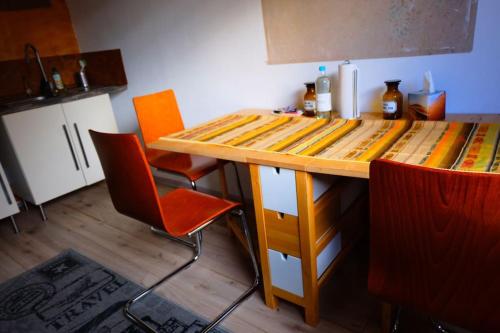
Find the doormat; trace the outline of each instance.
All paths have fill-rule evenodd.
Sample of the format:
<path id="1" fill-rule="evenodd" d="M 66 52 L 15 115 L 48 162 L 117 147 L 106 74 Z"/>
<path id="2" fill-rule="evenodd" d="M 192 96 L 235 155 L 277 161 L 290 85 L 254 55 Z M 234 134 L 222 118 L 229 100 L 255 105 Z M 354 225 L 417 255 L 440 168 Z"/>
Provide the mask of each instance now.
<path id="1" fill-rule="evenodd" d="M 40 333 L 46 332 L 55 333 L 67 332 L 78 333 L 90 332 L 107 333 L 139 333 L 143 331 L 123 315 L 123 308 L 126 302 L 140 292 L 143 288 L 109 269 L 72 250 L 67 250 L 54 258 L 0 285 L 0 332 L 19 333 L 35 332 Z M 132 311 L 160 333 L 193 333 L 201 331 L 207 321 L 171 302 L 154 294 L 150 294 L 132 307 Z M 227 332 L 219 328 L 212 331 L 220 333 Z"/>

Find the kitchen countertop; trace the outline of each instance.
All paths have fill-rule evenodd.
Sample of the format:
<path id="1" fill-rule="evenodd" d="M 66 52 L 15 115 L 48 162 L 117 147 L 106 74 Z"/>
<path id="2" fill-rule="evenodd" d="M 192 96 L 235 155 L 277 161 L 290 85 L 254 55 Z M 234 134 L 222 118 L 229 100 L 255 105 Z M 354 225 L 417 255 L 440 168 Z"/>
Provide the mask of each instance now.
<path id="1" fill-rule="evenodd" d="M 83 90 L 83 88 L 77 88 L 69 89 L 63 94 L 59 96 L 51 97 L 40 100 L 34 100 L 31 98 L 27 97 L 23 99 L 14 100 L 9 102 L 0 103 L 0 116 L 4 115 L 42 107 L 62 103 L 78 100 L 103 94 L 115 93 L 120 92 L 125 90 L 127 86 L 122 86 L 91 87 L 89 90 Z"/>

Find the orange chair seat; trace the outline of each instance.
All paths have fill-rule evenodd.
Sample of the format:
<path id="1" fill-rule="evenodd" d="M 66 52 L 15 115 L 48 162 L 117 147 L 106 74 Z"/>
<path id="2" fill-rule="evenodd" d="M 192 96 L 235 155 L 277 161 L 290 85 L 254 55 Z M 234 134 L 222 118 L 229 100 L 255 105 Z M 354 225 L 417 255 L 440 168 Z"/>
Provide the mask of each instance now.
<path id="1" fill-rule="evenodd" d="M 181 175 L 192 181 L 195 181 L 218 168 L 218 160 L 216 159 L 202 156 L 186 154 L 182 153 L 170 152 L 154 149 L 146 149 L 146 158 L 151 166 L 161 170 L 170 172 Z"/>
<path id="2" fill-rule="evenodd" d="M 166 194 L 160 198 L 160 203 L 168 221 L 168 228 L 166 228 L 169 234 L 177 237 L 184 236 L 200 227 L 216 217 L 225 213 L 240 205 L 240 203 L 236 203 L 191 190 L 180 188 Z"/>

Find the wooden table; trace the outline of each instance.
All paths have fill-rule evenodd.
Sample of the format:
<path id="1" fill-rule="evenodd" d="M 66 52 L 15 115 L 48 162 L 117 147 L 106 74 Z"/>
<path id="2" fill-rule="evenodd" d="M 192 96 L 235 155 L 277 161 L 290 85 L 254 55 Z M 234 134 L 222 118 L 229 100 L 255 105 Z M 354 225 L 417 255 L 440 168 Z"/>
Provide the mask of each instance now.
<path id="1" fill-rule="evenodd" d="M 369 177 L 369 161 L 380 157 L 408 163 L 441 168 L 485 172 L 500 172 L 499 124 L 490 124 L 447 122 L 414 122 L 410 120 L 384 121 L 379 119 L 355 120 L 336 119 L 331 122 L 301 117 L 273 116 L 268 110 L 245 110 L 160 139 L 148 147 L 207 156 L 249 164 L 257 226 L 260 259 L 266 304 L 272 308 L 278 307 L 278 297 L 304 307 L 305 321 L 312 326 L 319 322 L 319 289 L 328 279 L 359 237 L 362 224 L 367 218 L 366 182 L 360 179 Z M 494 115 L 488 119 L 498 121 L 498 116 Z M 370 119 L 374 115 L 364 115 Z"/>

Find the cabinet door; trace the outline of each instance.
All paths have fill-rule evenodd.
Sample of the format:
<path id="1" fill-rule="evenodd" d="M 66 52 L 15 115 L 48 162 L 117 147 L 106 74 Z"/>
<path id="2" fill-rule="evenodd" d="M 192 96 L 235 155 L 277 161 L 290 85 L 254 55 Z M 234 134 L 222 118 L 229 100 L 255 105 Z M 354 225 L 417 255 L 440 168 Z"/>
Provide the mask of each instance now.
<path id="1" fill-rule="evenodd" d="M 78 158 L 82 167 L 83 173 L 87 184 L 92 184 L 105 178 L 102 169 L 98 156 L 89 133 L 89 128 L 100 132 L 117 133 L 117 127 L 109 96 L 106 94 L 62 104 L 67 122 L 71 133 L 72 138 L 75 143 Z"/>
<path id="2" fill-rule="evenodd" d="M 23 193 L 24 198 L 37 205 L 84 186 L 85 182 L 67 124 L 60 104 L 30 110 L 6 115 L 2 117 L 9 139 L 14 151 L 19 167 L 26 182 L 29 193 Z"/>
<path id="3" fill-rule="evenodd" d="M 1 164 L 0 165 L 0 219 L 16 214 L 19 210 L 17 203 L 14 197 Z"/>

